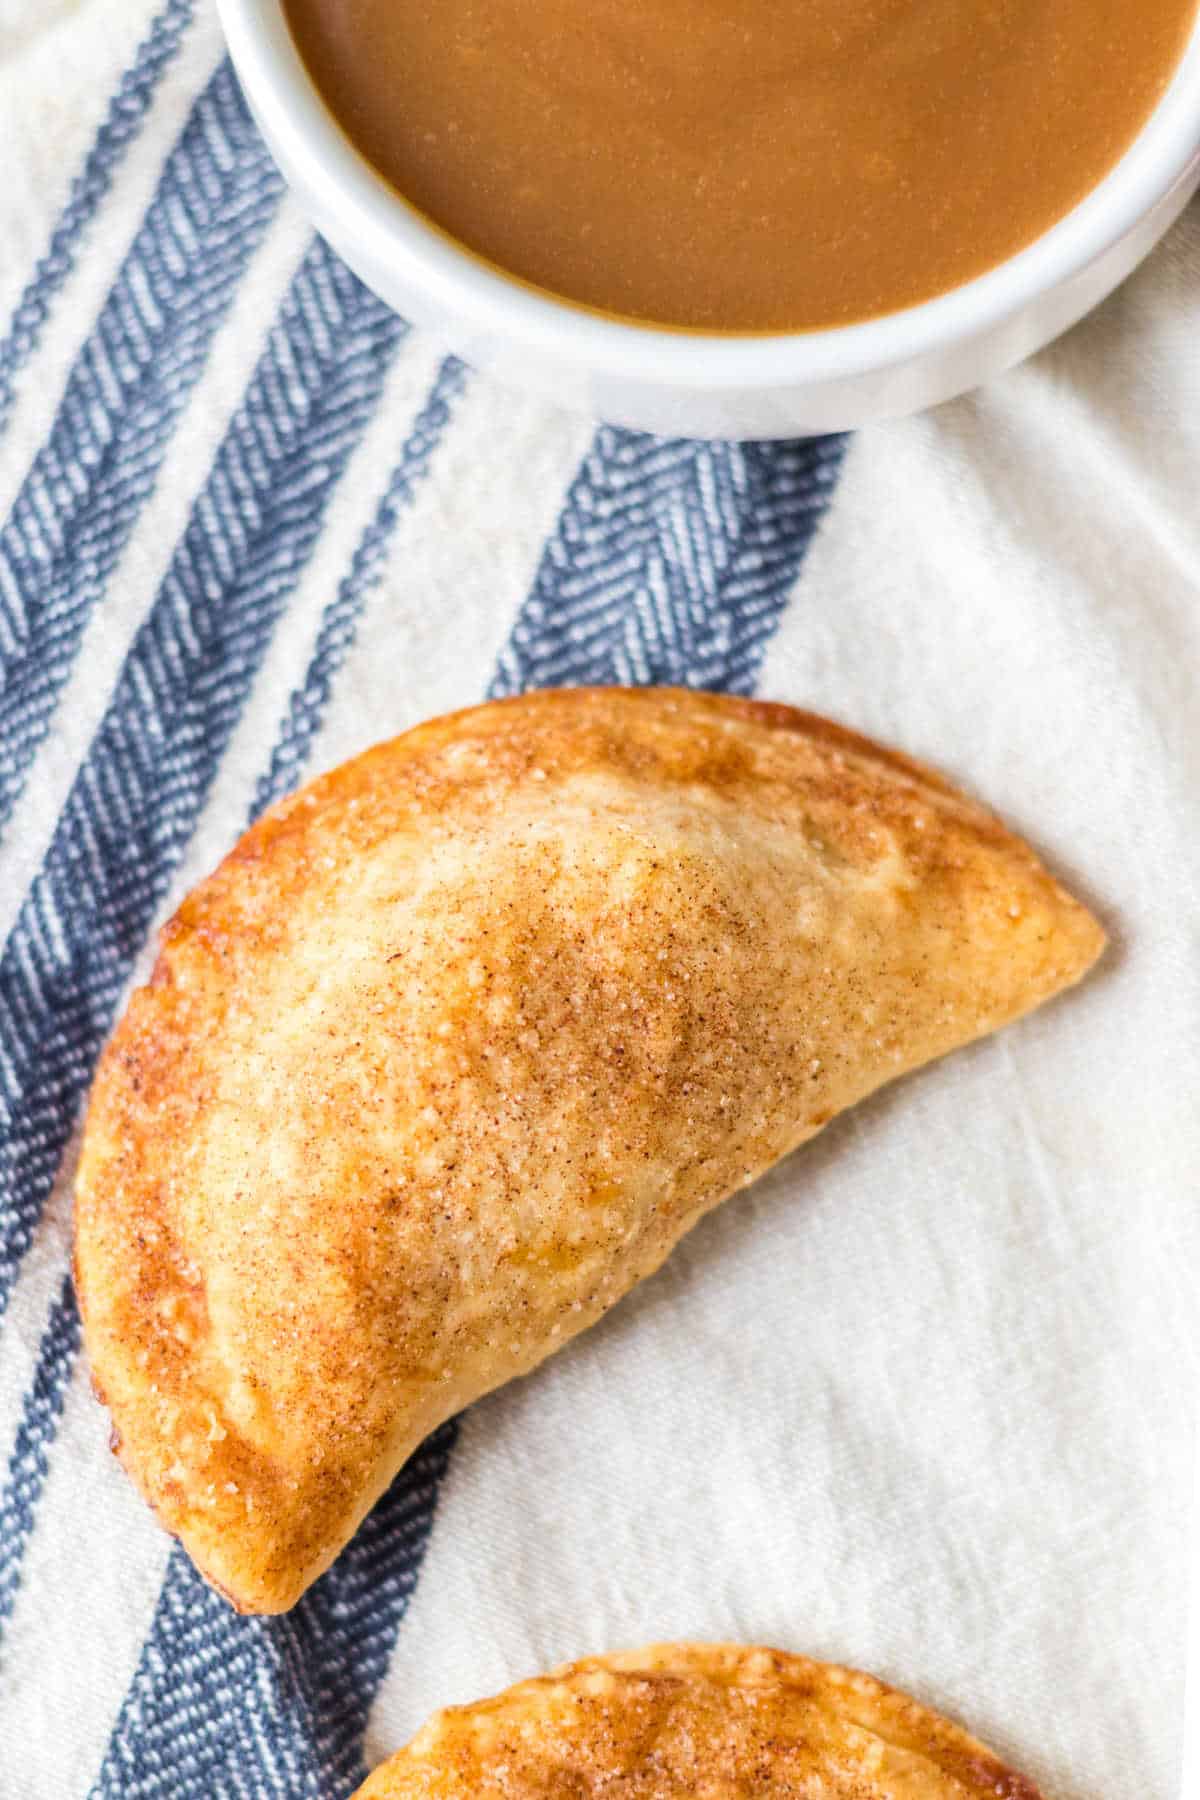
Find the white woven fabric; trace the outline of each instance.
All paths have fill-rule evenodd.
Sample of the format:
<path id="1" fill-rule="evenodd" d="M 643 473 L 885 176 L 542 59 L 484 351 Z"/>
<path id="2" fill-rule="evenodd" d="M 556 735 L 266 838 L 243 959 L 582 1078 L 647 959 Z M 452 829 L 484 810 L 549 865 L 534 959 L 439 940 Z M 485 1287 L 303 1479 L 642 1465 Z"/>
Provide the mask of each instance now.
<path id="1" fill-rule="evenodd" d="M 1195 207 L 1136 278 L 1061 344 L 976 396 L 815 453 L 650 445 L 443 370 L 433 349 L 338 290 L 291 200 L 280 200 L 228 95 L 193 124 L 222 55 L 213 19 L 178 0 L 178 41 L 53 277 L 36 273 L 155 13 L 139 0 L 0 0 L 0 328 L 18 348 L 0 454 L 0 761 L 0 1009 L 0 1079 L 16 1120 L 3 1173 L 9 1283 L 0 1346 L 0 1800 L 342 1794 L 439 1704 L 466 1700 L 572 1655 L 676 1635 L 756 1639 L 871 1668 L 966 1721 L 1059 1800 L 1171 1800 L 1180 1772 L 1195 1389 L 1200 1137 L 1189 1069 L 1200 1016 L 1196 794 L 1200 783 L 1200 216 Z M 471 1409 L 426 1510 L 429 1540 L 380 1563 L 380 1608 L 278 1628 L 187 1613 L 168 1545 L 113 1464 L 82 1360 L 45 1349 L 68 1258 L 72 1086 L 55 1114 L 62 1155 L 46 1201 L 31 1201 L 42 1083 L 89 1059 L 123 988 L 149 966 L 151 928 L 242 830 L 272 768 L 294 779 L 431 713 L 528 681 L 595 674 L 724 682 L 826 712 L 945 769 L 1021 829 L 1107 921 L 1114 948 L 1086 987 L 1018 1027 L 883 1093 L 703 1225 L 656 1278 L 537 1375 Z M 138 385 L 97 332 L 189 122 L 203 143 L 182 171 L 183 214 L 157 305 L 179 308 Z M 194 298 L 259 207 L 195 367 L 181 361 L 204 324 Z M 743 534 L 731 551 L 705 496 L 725 482 Z M 103 758 L 122 722 L 158 773 Z M 47 445 L 79 443 L 78 461 L 38 488 Z M 100 967 L 112 976 L 83 1024 L 71 1007 Z M 158 448 L 132 430 L 139 406 L 166 421 Z M 331 652 L 330 606 L 344 594 L 353 617 Z M 226 478 L 250 417 L 264 436 Z M 798 514 L 777 483 L 813 484 Z M 187 666 L 157 712 L 153 684 Z M 121 830 L 137 848 L 117 879 Z"/>

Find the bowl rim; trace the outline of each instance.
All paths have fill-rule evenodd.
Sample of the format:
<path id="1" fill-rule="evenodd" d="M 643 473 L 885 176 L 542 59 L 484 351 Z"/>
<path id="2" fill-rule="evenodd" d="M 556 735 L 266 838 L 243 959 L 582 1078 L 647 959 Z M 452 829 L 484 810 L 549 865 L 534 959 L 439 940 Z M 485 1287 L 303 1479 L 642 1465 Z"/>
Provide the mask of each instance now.
<path id="1" fill-rule="evenodd" d="M 1114 167 L 1072 210 L 1022 251 L 960 286 L 925 302 L 870 320 L 821 330 L 745 335 L 674 330 L 602 315 L 513 277 L 460 246 L 394 190 L 353 145 L 324 103 L 294 44 L 281 0 L 217 0 L 217 9 L 236 70 L 286 175 L 295 179 L 323 217 L 337 219 L 340 242 L 369 245 L 372 265 L 396 268 L 397 278 L 474 332 L 504 336 L 529 350 L 620 379 L 704 392 L 821 384 L 899 366 L 999 326 L 1040 295 L 1071 281 L 1120 240 L 1183 180 L 1200 156 L 1200 10 L 1173 79 L 1136 137 Z"/>

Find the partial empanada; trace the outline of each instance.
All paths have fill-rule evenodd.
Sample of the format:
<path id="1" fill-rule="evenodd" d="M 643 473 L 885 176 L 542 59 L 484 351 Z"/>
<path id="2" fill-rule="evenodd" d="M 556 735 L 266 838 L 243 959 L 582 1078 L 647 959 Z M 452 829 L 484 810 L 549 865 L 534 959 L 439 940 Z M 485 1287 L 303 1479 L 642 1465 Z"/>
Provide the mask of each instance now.
<path id="1" fill-rule="evenodd" d="M 531 695 L 430 723 L 327 774 L 264 816 L 167 926 L 152 982 L 134 995 L 101 1064 L 92 1097 L 77 1186 L 77 1275 L 92 1363 L 126 1467 L 207 1576 L 245 1611 L 284 1610 L 330 1562 L 419 1441 L 443 1419 L 568 1341 L 655 1267 L 699 1217 L 882 1082 L 1012 1019 L 1078 978 L 1100 951 L 1104 934 L 1015 837 L 928 771 L 815 718 L 781 707 L 678 691 L 585 690 Z"/>
<path id="2" fill-rule="evenodd" d="M 560 1797 L 620 1796 L 620 1800 L 966 1800 L 1039 1800 L 1038 1790 L 962 1729 L 866 1674 L 767 1649 L 684 1643 L 589 1659 L 510 1688 L 493 1699 L 436 1713 L 409 1744 L 374 1772 L 354 1800 L 556 1800 Z"/>

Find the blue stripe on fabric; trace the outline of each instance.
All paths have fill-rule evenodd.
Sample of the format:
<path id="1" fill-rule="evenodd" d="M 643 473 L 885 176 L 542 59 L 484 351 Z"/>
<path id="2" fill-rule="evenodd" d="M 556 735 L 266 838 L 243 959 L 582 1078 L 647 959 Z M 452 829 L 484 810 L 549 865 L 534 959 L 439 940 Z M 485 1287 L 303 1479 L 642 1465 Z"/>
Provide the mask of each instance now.
<path id="1" fill-rule="evenodd" d="M 225 62 L 201 94 L 166 164 L 156 193 L 93 331 L 76 360 L 48 439 L 33 463 L 0 536 L 0 826 L 8 818 L 73 662 L 83 630 L 152 491 L 179 414 L 204 367 L 214 334 L 278 206 L 283 185 L 249 118 L 233 69 Z"/>
<path id="2" fill-rule="evenodd" d="M 365 603 L 381 574 L 389 542 L 404 508 L 427 473 L 465 380 L 465 369 L 455 358 L 445 359 L 407 438 L 375 514 L 360 540 L 346 577 L 323 614 L 306 679 L 292 698 L 268 771 L 258 785 L 252 816 L 293 785 L 319 726 L 331 692 L 333 679 L 352 643 Z M 0 1503 L 0 1627 L 10 1611 L 70 1373 L 79 1342 L 78 1318 L 69 1281 L 44 1333 L 36 1376 Z M 408 329 L 365 294 L 323 245 L 316 245 L 310 263 L 328 266 L 347 300 L 352 296 L 364 318 L 356 324 L 351 304 L 325 322 L 341 327 L 336 336 L 357 332 L 380 380 L 395 346 Z M 172 1620 L 189 1605 L 179 1599 L 177 1574 L 159 1609 Z M 393 1635 L 407 1594 L 401 1569 L 379 1587 L 398 1596 Z M 314 408 L 306 408 L 308 427 L 315 428 Z M 298 365 L 303 359 L 293 343 L 291 360 Z M 382 1657 L 385 1629 L 376 1627 Z M 436 1468 L 437 1456 L 421 1467 Z M 254 387 L 246 403 L 253 409 Z M 293 390 L 288 405 L 299 403 Z"/>
<path id="3" fill-rule="evenodd" d="M 422 1447 L 336 1564 L 285 1619 L 241 1620 L 208 1588 L 181 1551 L 173 1554 L 146 1645 L 94 1791 L 96 1797 L 246 1794 L 328 1797 L 362 1779 L 361 1745 L 371 1702 L 384 1673 L 416 1576 L 457 1426 L 449 1422 Z M 441 368 L 337 594 L 323 616 L 305 680 L 293 694 L 272 757 L 256 789 L 251 819 L 293 787 L 300 776 L 367 598 L 379 579 L 398 519 L 428 467 L 467 376 L 462 363 L 448 357 Z"/>
<path id="4" fill-rule="evenodd" d="M 47 1473 L 49 1453 L 62 1413 L 67 1385 L 80 1341 L 80 1323 L 71 1281 L 67 1275 L 50 1313 L 44 1333 L 33 1384 L 27 1395 L 9 1463 L 7 1483 L 0 1501 L 0 1629 L 8 1621 L 17 1588 L 23 1553 L 33 1526 L 35 1511 Z"/>
<path id="5" fill-rule="evenodd" d="M 322 619 L 315 650 L 303 683 L 292 696 L 283 727 L 269 764 L 257 785 L 251 819 L 297 784 L 332 691 L 333 681 L 352 645 L 365 599 L 381 574 L 398 517 L 428 470 L 430 458 L 446 427 L 452 405 L 465 384 L 467 370 L 455 357 L 446 358 L 393 473 L 375 516 L 357 548 L 349 573 Z"/>
<path id="6" fill-rule="evenodd" d="M 752 690 L 764 651 L 836 483 L 846 440 L 838 436 L 766 444 L 665 440 L 603 426 L 584 460 L 490 690 L 497 696 L 532 687 L 586 683 L 677 683 L 744 693 Z"/>
<path id="7" fill-rule="evenodd" d="M 369 1709 L 391 1656 L 397 1628 L 415 1587 L 456 1428 L 446 1424 L 425 1442 L 327 1575 L 320 1579 L 289 1614 L 275 1618 L 241 1618 L 200 1578 L 182 1551 L 174 1549 L 154 1623 L 90 1800 L 206 1800 L 243 1794 L 256 1800 L 332 1800 L 352 1792 L 365 1776 L 362 1747 Z"/>
<path id="8" fill-rule="evenodd" d="M 0 1312 L 37 1223 L 114 1007 L 185 846 L 283 605 L 308 559 L 339 478 L 375 407 L 390 360 L 407 328 L 317 240 L 301 263 L 151 611 L 138 632 L 97 736 L 77 775 L 48 851 L 0 960 Z"/>
<path id="9" fill-rule="evenodd" d="M 4 427 L 11 407 L 16 377 L 36 348 L 58 294 L 73 269 L 84 234 L 112 185 L 126 154 L 139 135 L 162 78 L 178 51 L 194 15 L 194 0 L 167 0 L 123 75 L 45 251 L 16 306 L 7 336 L 0 342 L 0 432 Z"/>
<path id="10" fill-rule="evenodd" d="M 497 693 L 540 680 L 604 681 L 633 667 L 651 667 L 656 678 L 742 689 L 749 686 L 836 479 L 842 440 L 771 446 L 668 444 L 601 430 L 585 460 L 493 681 Z M 241 1619 L 207 1587 L 180 1550 L 174 1552 L 155 1620 L 92 1800 L 205 1800 L 216 1794 L 340 1799 L 362 1781 L 364 1728 L 419 1572 L 457 1426 L 442 1427 L 408 1464 L 331 1570 L 281 1619 Z M 297 772 L 284 746 L 304 730 L 290 721 L 257 799 L 272 800 Z M 305 717 L 305 694 L 323 691 L 309 676 L 292 705 Z"/>

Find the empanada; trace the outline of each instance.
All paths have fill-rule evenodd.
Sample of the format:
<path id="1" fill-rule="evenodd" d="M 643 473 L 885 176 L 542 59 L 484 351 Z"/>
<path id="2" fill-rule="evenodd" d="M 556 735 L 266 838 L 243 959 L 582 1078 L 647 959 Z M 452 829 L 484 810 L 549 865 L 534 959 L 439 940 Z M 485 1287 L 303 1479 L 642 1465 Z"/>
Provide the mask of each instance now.
<path id="1" fill-rule="evenodd" d="M 77 1181 L 77 1278 L 94 1374 L 127 1469 L 205 1574 L 244 1611 L 285 1610 L 327 1566 L 424 1435 L 480 1394 L 536 1366 L 655 1268 L 697 1219 L 882 1082 L 1012 1019 L 1077 979 L 1102 949 L 1101 928 L 995 820 L 922 767 L 790 708 L 677 690 L 536 693 L 429 723 L 325 775 L 265 815 L 168 923 L 151 983 L 135 993 L 98 1070 Z"/>
<path id="2" fill-rule="evenodd" d="M 959 1727 L 866 1674 L 767 1649 L 683 1643 L 588 1659 L 541 1678 L 522 1682 L 490 1700 L 436 1713 L 410 1743 L 373 1773 L 354 1800 L 543 1800 L 619 1796 L 621 1800 L 971 1800 L 1039 1800 L 1037 1789 Z"/>

